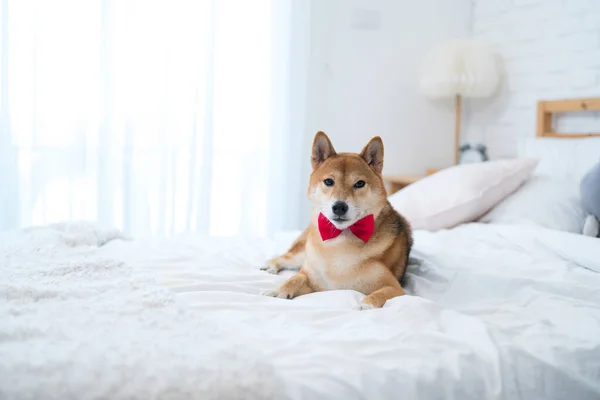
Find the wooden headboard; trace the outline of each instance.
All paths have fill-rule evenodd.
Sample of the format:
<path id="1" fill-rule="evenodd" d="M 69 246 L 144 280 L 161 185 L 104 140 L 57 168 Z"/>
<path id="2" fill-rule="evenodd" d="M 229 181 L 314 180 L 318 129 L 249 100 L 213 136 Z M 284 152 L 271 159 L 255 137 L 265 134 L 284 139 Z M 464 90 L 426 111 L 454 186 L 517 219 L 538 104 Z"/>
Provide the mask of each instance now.
<path id="1" fill-rule="evenodd" d="M 600 133 L 555 133 L 552 126 L 552 114 L 566 112 L 591 111 L 600 111 L 600 98 L 585 98 L 581 99 L 577 99 L 550 101 L 538 101 L 537 124 L 537 137 L 543 137 L 566 138 L 577 138 L 592 137 L 596 136 L 600 137 Z"/>

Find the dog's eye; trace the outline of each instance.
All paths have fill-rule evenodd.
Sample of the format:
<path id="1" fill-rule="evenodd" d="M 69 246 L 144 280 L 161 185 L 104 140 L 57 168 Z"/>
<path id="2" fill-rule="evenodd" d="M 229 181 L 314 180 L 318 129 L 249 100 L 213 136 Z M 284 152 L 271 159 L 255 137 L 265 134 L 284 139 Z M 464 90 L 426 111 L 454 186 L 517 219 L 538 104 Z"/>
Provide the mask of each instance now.
<path id="1" fill-rule="evenodd" d="M 360 180 L 355 183 L 354 188 L 361 188 L 365 186 L 365 182 L 362 180 Z"/>
<path id="2" fill-rule="evenodd" d="M 326 186 L 330 187 L 334 185 L 334 181 L 332 179 L 328 178 L 323 181 Z"/>

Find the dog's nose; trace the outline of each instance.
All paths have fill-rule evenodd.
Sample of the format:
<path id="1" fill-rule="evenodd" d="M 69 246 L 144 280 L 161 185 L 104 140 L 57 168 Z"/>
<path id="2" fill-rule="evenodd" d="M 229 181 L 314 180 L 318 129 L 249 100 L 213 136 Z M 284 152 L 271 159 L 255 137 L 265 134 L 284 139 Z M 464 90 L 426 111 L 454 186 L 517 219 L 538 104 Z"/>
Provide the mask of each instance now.
<path id="1" fill-rule="evenodd" d="M 348 209 L 348 204 L 343 201 L 337 201 L 333 203 L 332 208 L 333 213 L 338 216 L 341 216 L 347 213 Z"/>

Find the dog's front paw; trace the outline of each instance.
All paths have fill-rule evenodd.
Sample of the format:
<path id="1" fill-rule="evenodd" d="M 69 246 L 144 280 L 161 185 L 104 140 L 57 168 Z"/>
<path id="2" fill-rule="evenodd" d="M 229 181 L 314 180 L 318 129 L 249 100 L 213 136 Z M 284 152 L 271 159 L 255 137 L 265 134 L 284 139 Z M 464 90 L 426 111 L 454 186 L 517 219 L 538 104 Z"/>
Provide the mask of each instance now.
<path id="1" fill-rule="evenodd" d="M 271 297 L 286 299 L 291 299 L 293 298 L 293 294 L 285 291 L 275 290 L 265 290 L 259 293 L 262 294 L 260 295 Z"/>
<path id="2" fill-rule="evenodd" d="M 375 308 L 375 307 L 369 304 L 363 303 L 359 303 L 354 306 L 353 305 L 353 310 L 360 311 L 370 310 Z"/>
<path id="3" fill-rule="evenodd" d="M 262 267 L 261 268 L 262 271 L 265 271 L 272 274 L 278 274 L 280 270 L 276 265 L 268 264 Z"/>
<path id="4" fill-rule="evenodd" d="M 277 258 L 275 258 L 270 260 L 260 269 L 262 270 L 272 274 L 278 274 L 282 268 L 277 260 Z"/>

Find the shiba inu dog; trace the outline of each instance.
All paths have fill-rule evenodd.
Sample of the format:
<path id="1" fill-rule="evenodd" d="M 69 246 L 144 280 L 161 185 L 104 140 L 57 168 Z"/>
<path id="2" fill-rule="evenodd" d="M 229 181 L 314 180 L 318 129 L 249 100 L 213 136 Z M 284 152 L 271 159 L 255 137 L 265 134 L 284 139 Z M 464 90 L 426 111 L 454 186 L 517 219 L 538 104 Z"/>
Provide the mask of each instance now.
<path id="1" fill-rule="evenodd" d="M 337 153 L 326 134 L 320 131 L 315 136 L 312 147 L 312 171 L 307 195 L 314 205 L 310 225 L 284 255 L 272 259 L 262 269 L 275 274 L 284 268 L 300 268 L 299 272 L 286 281 L 278 289 L 263 292 L 264 295 L 288 299 L 318 291 L 341 289 L 355 290 L 367 295 L 355 309 L 363 310 L 382 307 L 386 301 L 394 297 L 404 295 L 400 282 L 407 266 L 412 245 L 412 235 L 409 223 L 390 206 L 382 177 L 384 146 L 380 137 L 373 137 L 360 153 Z"/>

